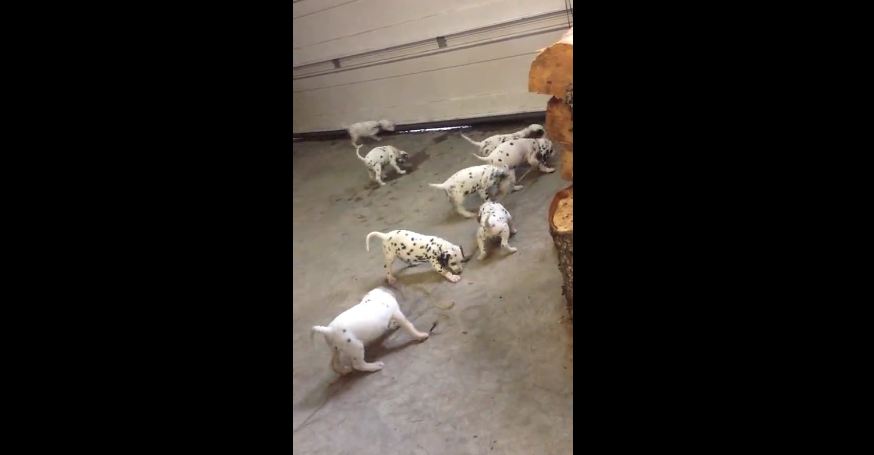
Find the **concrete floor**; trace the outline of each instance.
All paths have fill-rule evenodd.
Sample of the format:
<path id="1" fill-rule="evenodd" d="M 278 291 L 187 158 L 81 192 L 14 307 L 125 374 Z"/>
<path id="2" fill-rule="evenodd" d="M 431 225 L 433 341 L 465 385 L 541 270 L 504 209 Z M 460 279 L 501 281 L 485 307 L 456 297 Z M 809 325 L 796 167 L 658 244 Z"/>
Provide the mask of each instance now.
<path id="1" fill-rule="evenodd" d="M 561 292 L 561 277 L 547 223 L 548 206 L 555 192 L 568 185 L 557 175 L 532 171 L 521 183 L 527 187 L 501 200 L 516 220 L 519 232 L 509 241 L 519 252 L 509 256 L 495 244 L 486 260 L 466 262 L 460 283 L 450 283 L 424 264 L 397 272 L 399 305 L 418 330 L 427 331 L 436 323 L 430 338 L 418 344 L 399 329 L 366 350 L 367 361 L 383 360 L 385 369 L 374 373 L 355 373 L 339 378 L 329 367 L 330 351 L 320 334 L 310 341 L 310 326 L 328 324 L 335 316 L 358 302 L 369 290 L 385 284 L 380 242 L 375 238 L 369 254 L 364 248 L 367 232 L 403 229 L 439 236 L 461 245 L 468 256 L 476 252 L 476 222 L 454 212 L 444 192 L 426 185 L 441 182 L 461 168 L 482 164 L 469 154 L 476 149 L 453 131 L 386 136 L 378 145 L 393 145 L 410 153 L 409 173 L 399 177 L 389 170 L 385 188 L 369 183 L 367 172 L 347 140 L 299 142 L 294 144 L 293 199 L 293 445 L 295 454 L 552 454 L 570 454 L 573 447 L 572 335 Z M 525 124 L 508 123 L 463 130 L 475 139 L 520 129 Z M 472 194 L 465 205 L 474 212 L 481 201 Z M 376 145 L 369 142 L 362 155 Z M 396 272 L 405 264 L 396 262 Z"/>

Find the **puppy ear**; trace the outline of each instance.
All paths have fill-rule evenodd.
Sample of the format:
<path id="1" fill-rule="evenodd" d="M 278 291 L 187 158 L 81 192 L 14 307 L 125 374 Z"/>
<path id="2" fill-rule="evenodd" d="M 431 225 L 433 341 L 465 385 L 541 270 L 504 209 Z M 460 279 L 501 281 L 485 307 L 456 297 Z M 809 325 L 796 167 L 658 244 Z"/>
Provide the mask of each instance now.
<path id="1" fill-rule="evenodd" d="M 448 252 L 441 252 L 438 257 L 437 259 L 439 264 L 444 267 L 448 267 L 449 257 L 450 256 Z"/>

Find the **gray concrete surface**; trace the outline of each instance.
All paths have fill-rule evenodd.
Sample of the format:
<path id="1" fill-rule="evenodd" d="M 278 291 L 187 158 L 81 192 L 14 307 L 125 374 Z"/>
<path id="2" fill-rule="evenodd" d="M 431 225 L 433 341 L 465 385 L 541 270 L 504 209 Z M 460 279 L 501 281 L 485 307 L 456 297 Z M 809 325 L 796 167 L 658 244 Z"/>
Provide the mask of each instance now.
<path id="1" fill-rule="evenodd" d="M 393 135 L 362 148 L 362 155 L 377 145 L 393 145 L 411 154 L 410 172 L 400 177 L 389 171 L 385 188 L 369 183 L 367 172 L 347 140 L 300 142 L 294 144 L 293 201 L 293 445 L 295 454 L 365 455 L 376 454 L 569 454 L 573 447 L 572 335 L 561 293 L 561 277 L 547 223 L 548 206 L 555 192 L 568 185 L 555 174 L 532 172 L 521 182 L 527 187 L 500 200 L 515 218 L 519 231 L 509 242 L 520 249 L 510 256 L 493 244 L 488 259 L 467 261 L 460 282 L 450 283 L 425 264 L 397 271 L 400 308 L 419 330 L 428 331 L 436 321 L 431 337 L 420 344 L 398 329 L 366 350 L 367 361 L 383 360 L 385 369 L 374 373 L 354 373 L 340 378 L 329 368 L 330 351 L 320 334 L 310 340 L 310 326 L 328 324 L 336 315 L 357 303 L 370 290 L 385 283 L 380 243 L 376 238 L 369 253 L 364 250 L 367 232 L 405 229 L 443 237 L 462 246 L 469 256 L 476 252 L 476 221 L 455 214 L 444 192 L 426 185 L 440 182 L 461 168 L 482 164 L 469 154 L 476 150 L 454 131 Z M 475 140 L 493 134 L 518 130 L 525 125 L 512 123 L 464 130 Z M 470 195 L 465 206 L 474 211 L 479 204 L 478 195 Z M 395 270 L 405 267 L 398 261 Z"/>

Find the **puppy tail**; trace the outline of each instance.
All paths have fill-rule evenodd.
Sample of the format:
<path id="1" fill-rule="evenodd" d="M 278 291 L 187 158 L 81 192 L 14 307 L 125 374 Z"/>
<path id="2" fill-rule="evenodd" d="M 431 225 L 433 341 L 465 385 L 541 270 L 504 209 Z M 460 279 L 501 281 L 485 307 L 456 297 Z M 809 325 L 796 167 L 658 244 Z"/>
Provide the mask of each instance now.
<path id="1" fill-rule="evenodd" d="M 366 251 L 370 252 L 369 251 L 369 243 L 372 236 L 376 236 L 382 240 L 385 240 L 388 236 L 385 234 L 381 233 L 377 231 L 373 231 L 366 236 Z"/>
<path id="2" fill-rule="evenodd" d="M 435 184 L 436 183 L 431 183 L 428 185 L 434 188 L 440 189 L 445 191 L 446 189 L 447 188 L 445 183 Z"/>
<path id="3" fill-rule="evenodd" d="M 358 159 L 364 162 L 365 160 L 366 162 L 365 158 L 360 155 L 359 152 L 360 148 L 365 144 L 359 144 L 361 145 L 356 145 L 356 149 L 355 152 Z M 354 142 L 353 143 L 354 145 Z"/>
<path id="4" fill-rule="evenodd" d="M 330 335 L 333 331 L 331 327 L 319 326 L 313 326 L 310 335 L 311 342 L 312 341 L 314 334 L 318 332 L 324 335 Z"/>
<path id="5" fill-rule="evenodd" d="M 480 160 L 485 162 L 489 162 L 490 160 L 488 156 L 480 156 L 476 154 L 472 153 L 473 156 Z"/>
<path id="6" fill-rule="evenodd" d="M 478 142 L 474 141 L 462 133 L 460 133 L 462 137 L 470 143 L 478 147 L 482 147 L 482 142 Z"/>

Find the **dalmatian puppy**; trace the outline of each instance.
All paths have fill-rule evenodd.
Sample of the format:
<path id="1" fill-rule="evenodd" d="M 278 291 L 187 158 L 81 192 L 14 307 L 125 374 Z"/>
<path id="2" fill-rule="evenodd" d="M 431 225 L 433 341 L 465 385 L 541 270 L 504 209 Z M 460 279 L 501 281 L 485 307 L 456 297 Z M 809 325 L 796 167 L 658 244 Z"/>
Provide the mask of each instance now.
<path id="1" fill-rule="evenodd" d="M 463 169 L 450 176 L 445 182 L 437 184 L 432 183 L 428 186 L 444 190 L 458 213 L 470 219 L 476 215 L 463 207 L 464 198 L 469 194 L 478 193 L 483 200 L 487 201 L 493 199 L 490 191 L 493 187 L 497 187 L 497 196 L 502 197 L 508 193 L 515 183 L 515 174 L 511 169 L 490 165 L 480 165 Z"/>
<path id="2" fill-rule="evenodd" d="M 487 240 L 497 237 L 501 237 L 501 246 L 506 249 L 511 253 L 515 253 L 518 249 L 510 246 L 508 242 L 509 237 L 513 235 L 517 232 L 510 214 L 502 204 L 496 202 L 488 201 L 481 205 L 478 214 L 478 221 L 480 225 L 477 232 L 477 242 L 479 250 L 478 260 L 483 260 L 486 256 L 486 250 L 485 245 Z"/>
<path id="3" fill-rule="evenodd" d="M 372 372 L 383 368 L 384 362 L 365 362 L 365 345 L 377 339 L 389 330 L 399 326 L 416 340 L 423 341 L 429 337 L 428 333 L 418 331 L 401 311 L 394 293 L 389 289 L 381 287 L 372 290 L 365 295 L 361 302 L 337 316 L 328 326 L 313 326 L 311 334 L 318 333 L 323 334 L 327 343 L 332 349 L 331 367 L 337 374 L 344 375 L 354 370 Z"/>
<path id="4" fill-rule="evenodd" d="M 521 181 L 534 167 L 545 173 L 552 173 L 556 169 L 548 167 L 546 163 L 550 160 L 554 153 L 552 142 L 547 138 L 533 139 L 522 138 L 509 141 L 501 144 L 492 151 L 489 155 L 481 157 L 474 154 L 476 158 L 496 166 L 506 166 L 515 173 L 515 168 L 526 163 L 532 167 L 517 181 Z M 521 190 L 523 185 L 515 185 L 514 190 Z"/>
<path id="5" fill-rule="evenodd" d="M 371 121 L 359 122 L 351 125 L 347 130 L 351 138 L 353 146 L 357 146 L 361 138 L 368 137 L 378 141 L 382 139 L 377 136 L 377 134 L 382 131 L 394 131 L 395 127 L 394 123 L 388 120 Z"/>
<path id="6" fill-rule="evenodd" d="M 407 173 L 397 165 L 407 162 L 408 157 L 408 153 L 400 150 L 392 146 L 383 146 L 372 149 L 367 155 L 363 157 L 359 154 L 359 149 L 364 145 L 358 145 L 356 148 L 356 156 L 368 167 L 371 180 L 376 182 L 383 187 L 386 183 L 382 181 L 382 171 L 384 166 L 391 165 L 399 175 Z"/>
<path id="7" fill-rule="evenodd" d="M 514 133 L 495 135 L 488 138 L 480 142 L 474 141 L 462 133 L 461 136 L 472 144 L 480 148 L 480 154 L 484 156 L 489 154 L 500 144 L 513 140 L 524 138 L 540 138 L 544 136 L 545 132 L 543 126 L 536 124 L 532 124 L 527 127 Z"/>
<path id="8" fill-rule="evenodd" d="M 397 257 L 408 264 L 430 262 L 434 269 L 452 283 L 460 281 L 462 270 L 462 264 L 465 260 L 462 248 L 443 239 L 438 237 L 419 234 L 408 230 L 394 230 L 386 233 L 372 232 L 366 236 L 366 250 L 369 251 L 369 244 L 371 237 L 376 236 L 382 240 L 387 282 L 392 285 L 397 281 L 392 272 L 392 265 Z"/>

